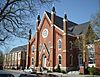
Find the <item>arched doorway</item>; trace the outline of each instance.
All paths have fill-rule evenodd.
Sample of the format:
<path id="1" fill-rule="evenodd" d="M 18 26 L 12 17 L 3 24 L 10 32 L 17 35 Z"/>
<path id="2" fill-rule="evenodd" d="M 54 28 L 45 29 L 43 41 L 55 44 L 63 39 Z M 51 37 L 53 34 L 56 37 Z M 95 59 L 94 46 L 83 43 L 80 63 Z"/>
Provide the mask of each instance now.
<path id="1" fill-rule="evenodd" d="M 46 65 L 47 59 L 45 55 L 43 55 L 42 62 L 42 66 L 45 67 L 46 67 Z"/>

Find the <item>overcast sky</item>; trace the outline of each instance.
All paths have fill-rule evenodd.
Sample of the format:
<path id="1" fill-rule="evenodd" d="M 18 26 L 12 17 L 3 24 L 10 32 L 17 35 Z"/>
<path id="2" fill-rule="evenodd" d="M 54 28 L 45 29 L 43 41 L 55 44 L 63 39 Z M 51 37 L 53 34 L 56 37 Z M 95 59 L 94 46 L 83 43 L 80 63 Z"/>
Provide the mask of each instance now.
<path id="1" fill-rule="evenodd" d="M 56 11 L 56 14 L 62 17 L 63 17 L 65 12 L 66 12 L 67 15 L 69 20 L 70 20 L 79 24 L 89 21 L 91 19 L 92 15 L 96 15 L 94 14 L 98 11 L 99 7 L 99 2 L 98 4 L 99 0 L 60 0 L 60 2 L 57 2 L 53 3 L 55 7 Z M 5 50 L 11 50 L 11 48 L 17 47 L 17 46 L 26 44 L 27 42 L 27 40 L 25 40 L 17 38 L 15 42 L 13 39 L 13 44 L 9 47 L 7 47 L 9 48 Z M 44 8 L 40 8 L 39 11 L 42 19 L 43 12 L 46 11 L 44 10 L 51 12 L 52 7 L 46 7 Z M 36 23 L 35 21 L 34 23 Z"/>

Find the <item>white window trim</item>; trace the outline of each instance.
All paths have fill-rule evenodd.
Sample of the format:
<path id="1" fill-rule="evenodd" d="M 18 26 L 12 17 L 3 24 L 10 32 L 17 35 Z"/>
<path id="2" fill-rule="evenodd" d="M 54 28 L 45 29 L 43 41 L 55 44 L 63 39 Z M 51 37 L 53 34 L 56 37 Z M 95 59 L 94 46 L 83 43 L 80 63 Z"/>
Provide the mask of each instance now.
<path id="1" fill-rule="evenodd" d="M 73 56 L 74 55 L 70 54 L 71 57 L 70 62 L 71 67 L 73 64 Z"/>
<path id="2" fill-rule="evenodd" d="M 34 57 L 30 58 L 34 60 Z M 33 63 L 32 65 L 34 65 Z M 33 62 L 33 61 L 32 60 L 32 62 Z"/>
<path id="3" fill-rule="evenodd" d="M 82 54 L 80 54 L 78 56 L 79 66 L 82 66 L 83 64 L 84 63 L 80 64 L 80 57 L 82 60 Z M 79 56 L 81 55 L 81 57 Z"/>
<path id="4" fill-rule="evenodd" d="M 58 50 L 61 50 L 62 48 L 62 41 L 63 40 L 59 39 L 58 40 L 57 47 L 59 43 L 60 40 L 61 42 L 61 48 L 58 47 Z"/>
<path id="5" fill-rule="evenodd" d="M 48 29 L 46 27 L 42 32 L 42 37 L 44 38 L 48 37 Z M 46 35 L 44 35 L 44 33 L 46 30 Z"/>
<path id="6" fill-rule="evenodd" d="M 58 63 L 61 67 L 61 64 L 59 64 L 59 56 L 61 56 L 61 63 L 62 61 L 62 55 L 60 54 L 59 53 L 57 57 L 58 59 Z"/>
<path id="7" fill-rule="evenodd" d="M 33 43 L 31 50 L 32 48 L 32 53 L 35 52 L 36 48 L 35 50 L 35 45 Z M 34 50 L 33 52 L 33 48 L 34 46 Z"/>
<path id="8" fill-rule="evenodd" d="M 69 40 L 70 50 L 72 50 L 73 44 L 73 43 L 74 42 L 70 41 Z"/>
<path id="9" fill-rule="evenodd" d="M 62 55 L 60 54 L 58 54 L 57 59 L 60 55 L 61 57 L 62 59 Z"/>

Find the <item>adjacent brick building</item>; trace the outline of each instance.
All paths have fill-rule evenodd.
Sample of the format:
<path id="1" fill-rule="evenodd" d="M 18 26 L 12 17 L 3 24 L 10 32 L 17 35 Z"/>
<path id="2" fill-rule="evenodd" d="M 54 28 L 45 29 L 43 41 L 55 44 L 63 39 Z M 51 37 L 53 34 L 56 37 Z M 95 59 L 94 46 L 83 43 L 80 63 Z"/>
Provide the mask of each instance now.
<path id="1" fill-rule="evenodd" d="M 92 23 L 90 21 L 85 23 L 84 23 L 74 27 L 73 28 L 72 34 L 73 33 L 79 38 L 77 39 L 80 47 L 79 49 L 81 49 L 83 58 L 83 65 L 85 65 L 85 68 L 95 66 L 93 67 L 100 68 L 100 59 L 99 61 L 100 57 L 99 58 L 100 54 L 99 56 L 100 52 L 100 48 L 99 50 L 100 42 L 100 34 L 98 33 L 97 35 L 95 28 L 95 26 L 90 24 Z"/>
<path id="2" fill-rule="evenodd" d="M 95 60 L 96 68 L 99 69 L 100 72 L 100 39 L 96 40 L 95 41 Z"/>
<path id="3" fill-rule="evenodd" d="M 15 69 L 25 69 L 26 65 L 26 55 L 27 45 L 23 45 L 25 46 L 20 46 L 13 48 L 10 52 L 5 54 L 4 64 L 4 68 Z"/>

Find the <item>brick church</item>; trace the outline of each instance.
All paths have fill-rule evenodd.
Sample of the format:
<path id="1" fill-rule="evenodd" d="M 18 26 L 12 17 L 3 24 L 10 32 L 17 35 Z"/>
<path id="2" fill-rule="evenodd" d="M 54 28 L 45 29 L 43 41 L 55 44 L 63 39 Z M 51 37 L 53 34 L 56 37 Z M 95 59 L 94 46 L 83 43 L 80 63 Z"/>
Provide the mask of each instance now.
<path id="1" fill-rule="evenodd" d="M 40 15 L 38 15 L 36 23 L 36 31 L 33 37 L 31 37 L 31 29 L 29 32 L 29 37 L 27 49 L 26 63 L 26 67 L 34 67 L 38 69 L 38 68 L 43 67 L 48 69 L 53 70 L 57 67 L 58 63 L 60 65 L 61 69 L 65 70 L 70 69 L 78 69 L 79 67 L 80 66 L 85 63 L 85 65 L 88 65 L 88 55 L 87 57 L 88 52 L 85 52 L 85 55 L 83 51 L 88 49 L 85 48 L 87 47 L 84 47 L 85 42 L 83 40 L 82 44 L 80 43 L 76 43 L 81 40 L 76 40 L 82 37 L 78 36 L 77 38 L 77 35 L 82 34 L 82 36 L 85 32 L 85 25 L 84 27 L 80 26 L 80 27 L 77 28 L 77 26 L 78 24 L 71 21 L 67 19 L 67 15 L 65 13 L 63 17 L 63 18 L 56 15 L 55 7 L 53 7 L 51 13 L 45 11 L 42 17 L 42 19 L 40 19 Z M 88 29 L 86 26 L 87 30 L 88 30 L 90 26 L 88 26 Z M 87 46 L 86 44 L 85 46 Z M 80 28 L 81 27 L 81 30 Z M 78 32 L 75 32 L 76 31 Z"/>
<path id="2" fill-rule="evenodd" d="M 76 67 L 80 65 L 78 61 L 78 54 L 79 56 L 78 48 L 74 48 L 73 40 L 74 42 L 76 38 L 68 29 L 69 28 L 73 26 L 77 25 L 77 24 L 73 22 L 68 20 L 67 17 L 66 13 L 63 18 L 60 17 L 56 15 L 55 7 L 53 7 L 51 13 L 50 13 L 46 11 L 44 13 L 41 22 L 40 19 L 40 15 L 38 15 L 36 25 L 36 32 L 34 36 L 34 37 L 31 38 L 31 31 L 28 33 L 30 33 L 29 38 L 28 50 L 27 54 L 27 59 L 28 59 L 26 64 L 27 64 L 28 67 L 33 67 L 31 66 L 39 67 L 41 66 L 42 67 L 54 69 L 58 64 L 62 67 L 61 68 L 65 70 L 66 68 L 71 67 Z M 81 61 L 83 60 L 79 60 Z M 81 63 L 83 62 L 79 62 Z"/>

